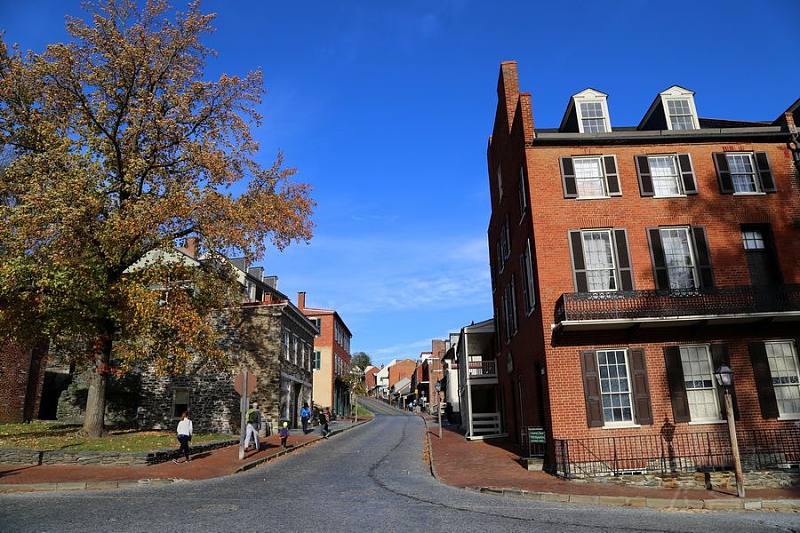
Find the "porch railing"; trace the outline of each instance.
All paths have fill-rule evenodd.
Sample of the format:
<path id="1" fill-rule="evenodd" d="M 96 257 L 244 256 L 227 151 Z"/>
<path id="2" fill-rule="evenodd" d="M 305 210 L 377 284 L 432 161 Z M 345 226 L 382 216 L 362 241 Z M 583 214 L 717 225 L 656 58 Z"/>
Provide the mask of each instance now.
<path id="1" fill-rule="evenodd" d="M 472 435 L 482 435 L 499 434 L 501 430 L 500 414 L 496 412 L 492 413 L 472 413 Z"/>
<path id="2" fill-rule="evenodd" d="M 482 360 L 480 361 L 472 361 L 468 362 L 468 374 L 472 377 L 485 377 L 496 376 L 496 360 Z"/>
<path id="3" fill-rule="evenodd" d="M 555 323 L 569 321 L 652 318 L 742 314 L 774 312 L 800 311 L 800 284 L 757 287 L 753 286 L 741 286 L 685 290 L 649 290 L 562 294 L 555 306 Z"/>
<path id="4" fill-rule="evenodd" d="M 729 434 L 722 431 L 673 434 L 626 436 L 573 439 L 553 439 L 557 474 L 567 478 L 588 476 L 617 475 L 631 473 L 669 473 L 726 470 L 733 468 Z M 747 470 L 800 467 L 800 428 L 762 430 L 741 430 L 737 432 L 743 467 Z"/>

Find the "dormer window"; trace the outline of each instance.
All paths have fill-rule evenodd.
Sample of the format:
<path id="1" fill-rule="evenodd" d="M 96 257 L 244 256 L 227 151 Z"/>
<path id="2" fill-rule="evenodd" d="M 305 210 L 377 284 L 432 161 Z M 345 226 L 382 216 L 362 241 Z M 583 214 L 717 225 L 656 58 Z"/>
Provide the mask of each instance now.
<path id="1" fill-rule="evenodd" d="M 669 118 L 670 130 L 689 130 L 696 129 L 693 115 L 689 100 L 684 98 L 667 99 L 667 111 Z"/>
<path id="2" fill-rule="evenodd" d="M 603 110 L 603 106 L 601 101 L 580 102 L 581 127 L 582 133 L 602 133 L 608 131 L 606 127 L 606 119 Z"/>
<path id="3" fill-rule="evenodd" d="M 656 130 L 679 131 L 700 129 L 694 98 L 694 92 L 679 86 L 675 85 L 658 94 L 638 126 L 637 130 Z"/>
<path id="4" fill-rule="evenodd" d="M 567 132 L 593 134 L 610 132 L 611 128 L 607 103 L 607 94 L 589 88 L 572 96 L 558 131 Z"/>

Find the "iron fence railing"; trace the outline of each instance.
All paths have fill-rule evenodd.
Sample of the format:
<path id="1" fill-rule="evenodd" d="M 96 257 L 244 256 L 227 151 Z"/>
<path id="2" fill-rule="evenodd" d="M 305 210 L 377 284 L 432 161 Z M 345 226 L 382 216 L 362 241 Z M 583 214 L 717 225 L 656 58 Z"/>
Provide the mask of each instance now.
<path id="1" fill-rule="evenodd" d="M 557 474 L 567 478 L 604 475 L 617 475 L 629 473 L 669 473 L 726 470 L 731 469 L 733 464 L 729 434 L 724 431 L 681 433 L 667 431 L 659 435 L 617 436 L 577 439 L 553 439 Z M 741 430 L 737 432 L 740 453 L 744 469 L 800 468 L 800 428 L 762 430 Z"/>
<path id="2" fill-rule="evenodd" d="M 486 376 L 492 376 L 496 375 L 496 360 L 483 360 L 481 361 L 470 361 L 468 364 L 469 376 L 475 377 Z"/>
<path id="3" fill-rule="evenodd" d="M 555 318 L 557 324 L 566 321 L 678 317 L 682 316 L 771 312 L 800 311 L 800 283 L 774 286 L 741 286 L 685 290 L 648 290 L 562 294 L 555 306 Z"/>

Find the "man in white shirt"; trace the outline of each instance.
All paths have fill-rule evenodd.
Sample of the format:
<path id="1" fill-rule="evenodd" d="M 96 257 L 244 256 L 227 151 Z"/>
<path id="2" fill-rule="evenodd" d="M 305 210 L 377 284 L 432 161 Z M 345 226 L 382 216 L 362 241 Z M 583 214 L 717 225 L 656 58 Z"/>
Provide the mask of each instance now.
<path id="1" fill-rule="evenodd" d="M 253 402 L 251 409 L 247 411 L 246 420 L 247 420 L 246 431 L 246 436 L 244 446 L 244 450 L 248 449 L 251 437 L 253 438 L 256 452 L 260 450 L 260 446 L 258 438 L 258 433 L 261 427 L 261 414 L 257 403 Z"/>

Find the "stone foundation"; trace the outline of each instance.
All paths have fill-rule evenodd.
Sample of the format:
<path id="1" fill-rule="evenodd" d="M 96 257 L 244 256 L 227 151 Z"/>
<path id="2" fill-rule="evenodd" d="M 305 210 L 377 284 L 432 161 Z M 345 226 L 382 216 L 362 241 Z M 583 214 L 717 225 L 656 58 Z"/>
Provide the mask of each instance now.
<path id="1" fill-rule="evenodd" d="M 666 474 L 634 474 L 599 476 L 576 478 L 570 481 L 577 483 L 599 483 L 632 486 L 637 486 L 673 489 L 703 489 L 710 488 L 735 490 L 736 484 L 734 472 L 722 471 L 705 473 L 701 472 Z M 765 470 L 744 472 L 745 488 L 785 488 L 800 487 L 800 469 L 787 469 L 785 470 Z"/>

